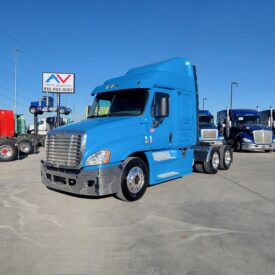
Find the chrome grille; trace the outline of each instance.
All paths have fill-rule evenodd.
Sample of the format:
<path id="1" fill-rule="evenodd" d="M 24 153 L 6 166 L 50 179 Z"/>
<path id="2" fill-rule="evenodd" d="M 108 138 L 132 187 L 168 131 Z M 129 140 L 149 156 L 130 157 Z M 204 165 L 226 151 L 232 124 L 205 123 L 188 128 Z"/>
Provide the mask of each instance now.
<path id="1" fill-rule="evenodd" d="M 201 130 L 202 134 L 202 136 L 201 134 L 203 140 L 217 140 L 218 138 L 218 131 L 215 129 L 203 129 Z"/>
<path id="2" fill-rule="evenodd" d="M 255 143 L 258 144 L 271 144 L 272 142 L 272 131 L 258 130 L 260 131 L 253 131 L 254 139 Z"/>
<path id="3" fill-rule="evenodd" d="M 46 162 L 54 166 L 59 167 L 61 166 L 66 167 L 76 168 L 79 166 L 81 159 L 81 146 L 82 136 L 79 134 L 53 134 L 47 136 L 46 143 Z"/>

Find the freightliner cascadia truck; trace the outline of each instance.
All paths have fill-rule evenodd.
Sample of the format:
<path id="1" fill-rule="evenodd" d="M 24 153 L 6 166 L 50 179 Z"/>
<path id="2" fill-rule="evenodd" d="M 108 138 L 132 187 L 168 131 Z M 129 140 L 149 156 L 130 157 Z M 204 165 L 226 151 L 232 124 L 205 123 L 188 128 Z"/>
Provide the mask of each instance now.
<path id="1" fill-rule="evenodd" d="M 96 87 L 92 93 L 94 100 L 88 119 L 81 122 L 61 127 L 49 132 L 46 139 L 46 158 L 41 163 L 41 172 L 42 182 L 49 188 L 80 195 L 99 196 L 114 194 L 117 198 L 128 201 L 134 201 L 140 199 L 144 194 L 148 185 L 153 185 L 184 176 L 192 173 L 194 164 L 205 164 L 207 174 L 217 172 L 220 160 L 219 147 L 208 144 L 199 144 L 198 135 L 198 93 L 195 67 L 185 58 L 176 58 L 167 61 L 130 70 L 124 76 L 108 80 L 102 85 Z"/>
<path id="2" fill-rule="evenodd" d="M 240 151 L 244 150 L 251 151 L 264 151 L 269 152 L 275 149 L 275 138 L 273 135 L 271 128 L 261 123 L 260 114 L 257 110 L 251 109 L 226 109 L 228 110 L 223 110 L 217 113 L 217 117 L 219 129 L 223 134 L 226 141 L 234 147 L 236 151 Z"/>
<path id="3" fill-rule="evenodd" d="M 231 150 L 230 146 L 225 143 L 224 138 L 220 132 L 219 133 L 217 125 L 214 122 L 214 116 L 207 110 L 199 110 L 198 114 L 199 118 L 199 138 L 200 144 L 210 144 L 213 146 L 218 146 L 220 157 L 219 169 L 224 170 L 228 170 L 232 162 L 233 158 L 232 150 Z M 207 163 L 205 162 L 200 164 L 195 164 L 195 169 L 198 171 L 203 172 L 202 169 L 205 169 L 204 166 Z"/>

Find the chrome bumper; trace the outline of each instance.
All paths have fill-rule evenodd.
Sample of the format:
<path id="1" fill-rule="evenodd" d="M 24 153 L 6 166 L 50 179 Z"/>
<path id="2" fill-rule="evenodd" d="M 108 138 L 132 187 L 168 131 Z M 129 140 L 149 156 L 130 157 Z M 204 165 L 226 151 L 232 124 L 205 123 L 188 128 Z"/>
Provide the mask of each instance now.
<path id="1" fill-rule="evenodd" d="M 271 150 L 269 151 L 275 150 L 275 143 L 271 144 L 264 145 L 260 145 L 251 143 L 243 143 L 242 146 L 242 150 L 252 151 L 263 150 Z"/>
<path id="2" fill-rule="evenodd" d="M 74 172 L 60 171 L 59 170 L 46 165 L 45 161 L 41 161 L 41 175 L 42 183 L 48 187 L 54 189 L 62 191 L 79 195 L 94 196 L 102 196 L 112 194 L 116 194 L 119 190 L 120 181 L 121 175 L 121 167 L 117 166 L 104 169 L 95 170 L 87 171 L 82 170 Z"/>

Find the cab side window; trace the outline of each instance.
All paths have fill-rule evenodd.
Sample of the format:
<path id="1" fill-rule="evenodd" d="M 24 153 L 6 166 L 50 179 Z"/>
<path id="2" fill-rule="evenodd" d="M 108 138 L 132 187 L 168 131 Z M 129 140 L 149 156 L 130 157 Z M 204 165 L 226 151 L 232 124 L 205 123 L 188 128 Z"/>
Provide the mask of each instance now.
<path id="1" fill-rule="evenodd" d="M 169 94 L 159 92 L 155 93 L 155 94 L 151 109 L 151 116 L 157 118 L 162 118 L 167 117 L 169 116 L 170 106 L 170 99 Z"/>

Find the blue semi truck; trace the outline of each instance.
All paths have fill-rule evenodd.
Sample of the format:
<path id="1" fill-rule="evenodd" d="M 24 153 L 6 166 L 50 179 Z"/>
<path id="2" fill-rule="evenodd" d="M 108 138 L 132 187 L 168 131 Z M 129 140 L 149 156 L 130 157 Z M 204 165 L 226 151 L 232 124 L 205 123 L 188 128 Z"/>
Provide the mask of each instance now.
<path id="1" fill-rule="evenodd" d="M 214 117 L 210 112 L 209 110 L 199 110 L 199 131 L 200 129 L 199 136 L 200 142 L 208 142 L 212 144 L 224 144 L 224 138 L 220 132 L 219 133 L 218 128 L 214 121 Z"/>
<path id="2" fill-rule="evenodd" d="M 226 109 L 228 110 L 223 110 L 217 113 L 218 126 L 226 141 L 234 147 L 236 151 L 262 151 L 269 152 L 275 149 L 275 138 L 273 135 L 271 128 L 265 125 L 261 121 L 260 114 L 257 110 L 251 109 Z"/>
<path id="3" fill-rule="evenodd" d="M 61 127 L 49 132 L 46 139 L 46 158 L 41 163 L 41 172 L 42 182 L 49 188 L 80 195 L 99 196 L 113 194 L 120 199 L 128 201 L 134 201 L 140 199 L 145 192 L 148 185 L 154 185 L 193 173 L 193 165 L 203 165 L 205 173 L 216 173 L 220 162 L 220 155 L 219 146 L 213 146 L 209 144 L 200 144 L 198 137 L 198 90 L 195 66 L 191 65 L 189 60 L 182 58 L 176 58 L 167 61 L 133 69 L 127 72 L 124 76 L 108 80 L 102 85 L 96 87 L 92 93 L 94 100 L 88 118 L 81 122 Z"/>
<path id="4" fill-rule="evenodd" d="M 34 115 L 37 114 L 41 115 L 45 112 L 56 112 L 58 108 L 54 107 L 54 98 L 50 96 L 42 96 L 39 101 L 33 101 L 30 103 L 29 112 Z M 60 110 L 60 114 L 68 115 L 71 113 L 71 109 L 64 106 L 61 106 L 59 110 Z"/>
<path id="5" fill-rule="evenodd" d="M 214 117 L 209 110 L 199 110 L 198 114 L 199 122 L 199 145 L 209 144 L 213 146 L 217 146 L 220 156 L 219 169 L 224 170 L 228 170 L 233 160 L 233 153 L 231 147 L 225 142 L 222 134 L 218 130 L 218 128 L 214 121 Z M 205 168 L 206 162 L 200 163 L 200 162 L 195 164 L 195 170 L 200 172 L 204 172 Z M 201 148 L 197 145 L 195 147 L 195 151 L 201 152 L 203 148 Z M 196 151 L 197 146 L 199 149 Z"/>

